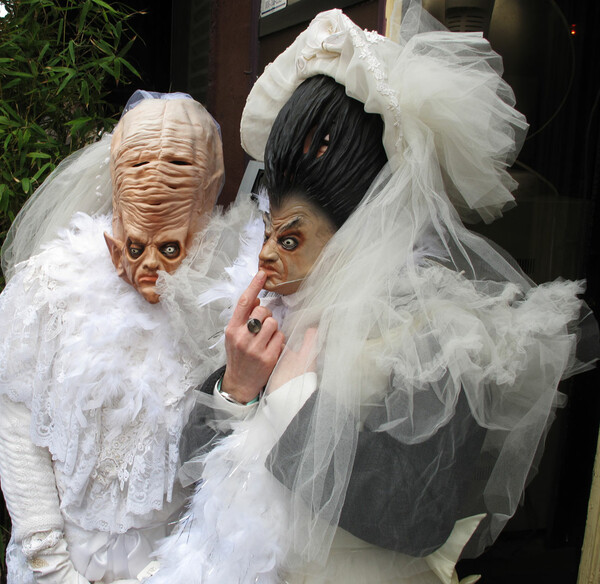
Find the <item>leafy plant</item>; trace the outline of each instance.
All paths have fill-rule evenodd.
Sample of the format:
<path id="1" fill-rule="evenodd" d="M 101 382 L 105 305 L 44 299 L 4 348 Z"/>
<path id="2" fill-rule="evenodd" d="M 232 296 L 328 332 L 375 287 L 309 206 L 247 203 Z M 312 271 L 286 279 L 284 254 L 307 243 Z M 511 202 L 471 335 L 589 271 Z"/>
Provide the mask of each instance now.
<path id="1" fill-rule="evenodd" d="M 116 84 L 130 83 L 139 74 L 126 57 L 137 38 L 129 23 L 137 12 L 123 4 L 98 0 L 3 0 L 8 15 L 0 19 L 0 201 L 0 242 L 4 240 L 8 228 L 25 200 L 65 156 L 98 138 L 103 132 L 110 131 L 116 122 L 114 118 L 118 107 L 109 102 L 108 97 Z"/>

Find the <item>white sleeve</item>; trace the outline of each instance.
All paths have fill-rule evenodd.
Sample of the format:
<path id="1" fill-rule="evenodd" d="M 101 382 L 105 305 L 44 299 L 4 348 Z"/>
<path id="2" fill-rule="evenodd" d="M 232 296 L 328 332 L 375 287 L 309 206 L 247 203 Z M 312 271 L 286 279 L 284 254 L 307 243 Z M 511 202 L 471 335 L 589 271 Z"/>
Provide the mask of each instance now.
<path id="1" fill-rule="evenodd" d="M 272 426 L 280 437 L 292 420 L 317 388 L 317 375 L 313 372 L 308 372 L 290 380 L 274 391 L 262 399 L 265 403 L 263 410 L 264 415 L 269 419 Z"/>
<path id="2" fill-rule="evenodd" d="M 63 519 L 60 511 L 58 494 L 50 455 L 47 449 L 34 445 L 29 436 L 31 413 L 24 404 L 13 402 L 3 394 L 0 398 L 0 479 L 7 508 L 10 514 L 15 541 L 20 542 L 32 533 L 63 529 Z"/>
<path id="3" fill-rule="evenodd" d="M 253 412 L 254 412 L 259 402 L 255 402 L 251 404 L 242 404 L 234 403 L 228 400 L 219 392 L 218 387 L 219 381 L 217 381 L 213 390 L 213 395 L 217 403 L 216 412 L 222 412 L 235 419 L 243 419 Z"/>
<path id="4" fill-rule="evenodd" d="M 71 561 L 63 535 L 64 520 L 60 511 L 58 494 L 50 454 L 46 449 L 36 446 L 29 437 L 31 414 L 24 404 L 13 402 L 2 394 L 0 398 L 0 480 L 7 508 L 11 516 L 13 535 L 16 542 L 22 546 L 22 550 L 38 584 L 90 584 L 87 580 L 77 573 Z"/>
<path id="5" fill-rule="evenodd" d="M 91 584 L 88 580 L 76 571 L 70 557 L 62 532 L 51 531 L 44 533 L 37 533 L 25 538 L 23 542 L 23 550 L 29 565 L 34 574 L 36 584 Z"/>

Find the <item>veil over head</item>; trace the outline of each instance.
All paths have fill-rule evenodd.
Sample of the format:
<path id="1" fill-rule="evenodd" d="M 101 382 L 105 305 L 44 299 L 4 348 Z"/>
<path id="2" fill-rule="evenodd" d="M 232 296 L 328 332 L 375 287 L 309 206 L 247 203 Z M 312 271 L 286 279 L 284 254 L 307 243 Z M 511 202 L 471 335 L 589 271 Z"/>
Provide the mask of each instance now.
<path id="1" fill-rule="evenodd" d="M 345 87 L 346 94 L 364 104 L 365 111 L 381 115 L 384 124 L 383 141 L 388 160 L 356 209 L 329 241 L 298 292 L 289 300 L 281 328 L 288 341 L 253 420 L 238 425 L 232 451 L 216 450 L 205 458 L 203 481 L 196 496 L 205 515 L 197 520 L 224 525 L 247 508 L 230 504 L 240 492 L 223 486 L 237 473 L 243 473 L 243 489 L 250 491 L 254 480 L 247 464 L 258 461 L 285 487 L 285 526 L 272 537 L 260 538 L 261 558 L 269 553 L 284 571 L 326 561 L 338 525 L 346 528 L 344 508 L 351 483 L 358 479 L 367 484 L 387 475 L 386 467 L 363 471 L 355 464 L 364 440 L 384 438 L 400 453 L 425 446 L 452 426 L 448 445 L 419 470 L 407 469 L 404 481 L 428 487 L 442 473 L 455 469 L 433 508 L 446 510 L 446 494 L 456 491 L 452 511 L 456 521 L 482 512 L 486 515 L 467 547 L 466 555 L 477 555 L 495 539 L 514 511 L 536 466 L 547 429 L 562 398 L 558 388 L 559 381 L 591 365 L 576 360 L 577 326 L 582 318 L 593 320 L 578 298 L 584 283 L 561 281 L 535 286 L 513 261 L 463 225 L 463 220 L 495 220 L 514 201 L 511 192 L 517 185 L 506 170 L 517 157 L 528 126 L 523 116 L 514 109 L 514 94 L 501 77 L 501 60 L 481 35 L 450 33 L 413 2 L 405 13 L 395 41 L 361 29 L 338 9 L 320 13 L 286 51 L 267 67 L 250 92 L 241 120 L 241 143 L 250 155 L 261 161 L 275 117 L 303 80 L 316 75 L 328 75 Z M 317 377 L 317 389 L 285 432 L 261 452 L 259 438 L 269 423 L 267 408 L 278 392 L 274 379 L 289 376 L 287 355 L 300 349 L 310 328 L 317 334 L 302 370 Z M 430 520 L 433 512 L 417 497 L 405 503 L 403 519 L 407 526 Z M 380 481 L 376 496 L 382 508 L 399 506 L 399 486 Z M 198 545 L 216 555 L 213 539 Z M 215 530 L 233 546 L 237 537 Z M 207 499 L 214 489 L 215 508 Z"/>
<path id="2" fill-rule="evenodd" d="M 75 152 L 62 161 L 26 202 L 9 229 L 1 252 L 2 271 L 8 281 L 14 274 L 16 265 L 26 260 L 39 251 L 44 244 L 55 238 L 60 230 L 67 227 L 75 213 L 82 212 L 92 216 L 111 213 L 113 189 L 111 182 L 110 158 L 112 134 L 103 134 L 98 141 Z M 123 111 L 122 116 L 137 106 L 143 101 L 149 99 L 170 100 L 193 99 L 186 93 L 162 93 L 136 90 L 128 101 Z M 220 128 L 215 120 L 215 125 L 220 135 Z"/>
<path id="3" fill-rule="evenodd" d="M 319 14 L 289 48 L 266 68 L 250 93 L 242 119 L 241 131 L 243 147 L 260 161 L 275 116 L 304 79 L 319 74 L 329 75 L 344 86 L 348 95 L 364 104 L 365 111 L 382 115 L 384 125 L 383 143 L 389 161 L 359 206 L 330 241 L 294 300 L 296 308 L 282 326 L 290 348 L 299 348 L 307 328 L 318 327 L 316 351 L 319 387 L 300 459 L 288 460 L 276 449 L 268 459 L 279 468 L 291 467 L 295 549 L 308 557 L 323 555 L 339 519 L 359 437 L 365 423 L 374 432 L 385 432 L 403 445 L 421 444 L 437 433 L 453 417 L 460 394 L 466 396 L 472 416 L 487 433 L 479 458 L 472 465 L 479 484 L 478 500 L 465 496 L 463 515 L 484 511 L 489 515 L 469 547 L 476 554 L 492 542 L 515 510 L 556 405 L 561 401 L 557 383 L 580 366 L 574 358 L 576 335 L 570 327 L 579 317 L 582 283 L 556 282 L 536 287 L 519 269 L 486 241 L 465 228 L 461 219 L 495 220 L 513 200 L 511 191 L 517 185 L 506 170 L 518 155 L 527 129 L 525 118 L 514 109 L 514 94 L 501 77 L 501 59 L 480 35 L 431 30 L 431 20 L 415 2 L 404 15 L 397 42 L 360 29 L 338 9 Z"/>

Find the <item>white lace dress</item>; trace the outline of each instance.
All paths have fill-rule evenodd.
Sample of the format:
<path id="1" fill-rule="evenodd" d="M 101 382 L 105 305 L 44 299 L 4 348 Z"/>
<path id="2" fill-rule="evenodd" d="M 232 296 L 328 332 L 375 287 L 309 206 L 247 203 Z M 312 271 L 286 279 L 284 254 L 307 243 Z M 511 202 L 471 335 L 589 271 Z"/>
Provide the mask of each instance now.
<path id="1" fill-rule="evenodd" d="M 63 529 L 71 558 L 77 571 L 90 581 L 110 582 L 120 578 L 133 578 L 148 563 L 155 541 L 167 533 L 168 518 L 180 509 L 185 495 L 175 481 L 180 433 L 192 406 L 199 359 L 185 348 L 163 304 L 151 305 L 116 275 L 102 234 L 110 229 L 110 217 L 94 218 L 79 213 L 66 231 L 20 267 L 0 297 L 0 398 L 4 403 L 0 418 L 12 415 L 15 428 L 30 419 L 30 427 L 15 437 L 16 464 L 4 463 L 3 482 L 20 484 L 20 497 L 31 498 L 14 511 L 23 517 L 24 533 L 14 534 L 9 553 L 9 572 L 12 582 L 24 583 L 32 577 L 21 551 L 20 539 L 37 531 Z M 20 464 L 18 452 L 33 450 L 34 460 L 28 463 L 32 473 L 47 467 L 55 478 L 55 486 L 45 480 L 11 475 L 26 472 L 27 465 Z"/>

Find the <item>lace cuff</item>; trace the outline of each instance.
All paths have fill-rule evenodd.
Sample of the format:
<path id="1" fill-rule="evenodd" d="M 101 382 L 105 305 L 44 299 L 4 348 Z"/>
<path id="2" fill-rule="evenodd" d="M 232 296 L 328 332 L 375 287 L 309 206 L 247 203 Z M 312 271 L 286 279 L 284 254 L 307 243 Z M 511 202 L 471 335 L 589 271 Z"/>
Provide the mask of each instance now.
<path id="1" fill-rule="evenodd" d="M 55 530 L 51 530 L 33 534 L 24 538 L 22 542 L 22 550 L 24 555 L 27 560 L 30 560 L 42 552 L 54 547 L 63 537 L 62 531 Z"/>

